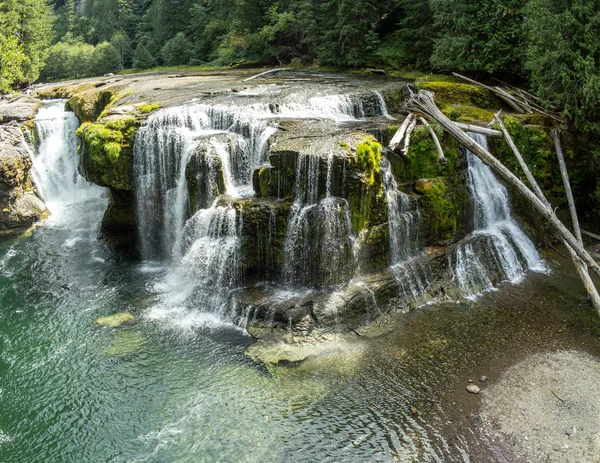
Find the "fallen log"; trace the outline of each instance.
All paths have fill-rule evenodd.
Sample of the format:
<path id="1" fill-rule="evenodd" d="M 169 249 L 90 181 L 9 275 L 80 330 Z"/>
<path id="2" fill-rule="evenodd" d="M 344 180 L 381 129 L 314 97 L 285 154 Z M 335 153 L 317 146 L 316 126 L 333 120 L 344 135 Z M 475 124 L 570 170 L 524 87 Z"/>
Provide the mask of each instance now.
<path id="1" fill-rule="evenodd" d="M 421 91 L 411 97 L 406 104 L 406 109 L 416 114 L 436 120 L 445 130 L 495 171 L 508 183 L 523 195 L 543 217 L 547 219 L 561 237 L 571 246 L 580 258 L 600 277 L 600 267 L 566 226 L 557 218 L 555 213 L 509 170 L 490 153 L 464 132 L 442 113 L 436 106 L 431 92 Z"/>
<path id="2" fill-rule="evenodd" d="M 276 68 L 258 74 L 250 77 L 243 80 L 243 82 L 251 81 L 252 80 L 273 73 L 287 71 L 292 71 L 295 69 L 293 68 Z"/>
<path id="3" fill-rule="evenodd" d="M 414 117 L 407 129 L 404 140 L 404 146 L 402 150 L 402 154 L 405 156 L 408 155 L 409 146 L 410 142 L 411 135 L 415 128 L 417 123 L 417 119 L 418 118 Z"/>
<path id="4" fill-rule="evenodd" d="M 447 161 L 444 155 L 442 147 L 437 136 L 435 132 L 431 126 L 423 117 L 419 117 L 419 119 L 423 124 L 424 126 L 428 128 L 435 145 L 438 152 L 438 162 L 445 164 Z"/>
<path id="5" fill-rule="evenodd" d="M 585 230 L 581 230 L 581 232 L 582 234 L 594 239 L 600 241 L 600 235 L 595 234 Z"/>
<path id="6" fill-rule="evenodd" d="M 561 145 L 559 132 L 556 130 L 552 130 L 552 137 L 554 142 L 564 187 L 571 215 L 574 232 L 575 235 L 581 243 L 583 242 L 573 196 L 566 166 Z"/>
<path id="7" fill-rule="evenodd" d="M 475 125 L 470 124 L 466 124 L 458 122 L 455 122 L 456 125 L 465 131 L 477 133 L 489 136 L 496 137 L 502 137 L 502 132 L 492 129 Z"/>
<path id="8" fill-rule="evenodd" d="M 388 148 L 393 151 L 399 146 L 403 139 L 406 131 L 408 127 L 414 118 L 415 115 L 409 114 L 405 119 L 401 125 L 392 138 L 389 144 L 388 143 Z"/>

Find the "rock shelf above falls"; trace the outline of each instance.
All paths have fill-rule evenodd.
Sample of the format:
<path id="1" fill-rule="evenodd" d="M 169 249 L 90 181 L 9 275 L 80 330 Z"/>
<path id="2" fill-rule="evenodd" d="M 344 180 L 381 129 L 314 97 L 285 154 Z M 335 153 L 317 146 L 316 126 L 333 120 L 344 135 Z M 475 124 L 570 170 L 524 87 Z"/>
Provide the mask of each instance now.
<path id="1" fill-rule="evenodd" d="M 245 84 L 235 72 L 226 76 L 211 75 L 176 78 L 124 77 L 57 86 L 39 91 L 44 96 L 64 97 L 83 123 L 77 134 L 82 139 L 80 168 L 88 180 L 110 189 L 111 203 L 102 223 L 104 236 L 137 237 L 145 259 L 170 261 L 170 270 L 165 278 L 161 303 L 208 312 L 243 327 L 256 338 L 295 340 L 319 338 L 330 333 L 359 333 L 387 312 L 414 308 L 433 298 L 464 298 L 518 276 L 507 271 L 502 248 L 510 248 L 512 261 L 520 263 L 519 276 L 531 265 L 531 255 L 524 255 L 508 236 L 499 247 L 496 235 L 475 230 L 473 181 L 468 174 L 467 154 L 453 140 L 440 134 L 448 164 L 438 164 L 436 150 L 426 130 L 416 129 L 407 157 L 382 150 L 397 124 L 405 93 L 405 81 L 357 77 L 294 74 Z M 470 263 L 476 267 L 474 276 L 463 273 Z"/>

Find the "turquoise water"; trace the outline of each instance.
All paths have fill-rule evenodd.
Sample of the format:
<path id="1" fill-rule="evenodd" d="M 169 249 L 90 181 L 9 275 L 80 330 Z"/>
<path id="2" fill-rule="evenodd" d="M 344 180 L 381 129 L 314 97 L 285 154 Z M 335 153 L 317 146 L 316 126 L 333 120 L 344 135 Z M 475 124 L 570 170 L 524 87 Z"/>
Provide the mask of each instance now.
<path id="1" fill-rule="evenodd" d="M 550 275 L 531 275 L 519 286 L 510 285 L 466 304 L 432 305 L 399 317 L 398 326 L 388 335 L 372 340 L 359 340 L 295 368 L 280 368 L 272 373 L 250 361 L 244 352 L 253 340 L 236 328 L 212 324 L 202 329 L 196 321 L 203 318 L 201 309 L 176 320 L 155 317 L 153 282 L 161 276 L 158 269 L 116 254 L 94 238 L 106 200 L 97 197 L 66 208 L 30 235 L 0 243 L 0 462 L 147 462 L 432 461 L 464 461 L 486 448 L 485 440 L 471 423 L 461 423 L 470 404 L 462 404 L 467 375 L 490 375 L 532 350 L 570 346 L 598 348 L 600 328 L 572 274 L 556 270 Z M 112 329 L 96 326 L 95 318 L 126 310 L 136 316 L 135 323 Z"/>
<path id="2" fill-rule="evenodd" d="M 147 289 L 161 273 L 149 273 L 149 266 L 115 254 L 94 238 L 106 200 L 98 198 L 69 206 L 29 236 L 0 243 L 0 462 L 159 461 L 390 461 L 394 455 L 420 453 L 410 433 L 424 430 L 407 412 L 406 398 L 410 389 L 390 378 L 364 383 L 365 373 L 360 346 L 345 355 L 341 367 L 338 358 L 309 368 L 283 369 L 275 376 L 251 362 L 244 352 L 252 340 L 240 330 L 225 326 L 197 327 L 193 320 L 156 320 L 151 316 L 155 296 Z M 95 318 L 126 310 L 136 316 L 137 322 L 114 329 L 96 326 Z"/>

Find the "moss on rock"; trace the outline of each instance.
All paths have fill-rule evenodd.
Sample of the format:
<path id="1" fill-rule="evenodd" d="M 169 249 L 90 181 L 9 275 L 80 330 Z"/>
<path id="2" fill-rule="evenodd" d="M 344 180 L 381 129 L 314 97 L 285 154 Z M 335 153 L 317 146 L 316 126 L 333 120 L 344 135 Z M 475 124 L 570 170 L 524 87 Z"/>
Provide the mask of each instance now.
<path id="1" fill-rule="evenodd" d="M 133 190 L 132 180 L 133 170 L 133 143 L 138 124 L 135 118 L 127 117 L 109 121 L 103 124 L 87 122 L 81 125 L 77 132 L 82 141 L 81 152 L 81 163 L 87 178 L 96 184 L 118 190 Z"/>
<path id="2" fill-rule="evenodd" d="M 433 92 L 435 96 L 436 103 L 443 105 L 450 104 L 457 105 L 457 104 L 487 109 L 497 108 L 501 106 L 499 102 L 489 91 L 477 86 L 464 83 L 433 81 L 419 81 L 415 84 L 419 90 L 425 90 Z"/>

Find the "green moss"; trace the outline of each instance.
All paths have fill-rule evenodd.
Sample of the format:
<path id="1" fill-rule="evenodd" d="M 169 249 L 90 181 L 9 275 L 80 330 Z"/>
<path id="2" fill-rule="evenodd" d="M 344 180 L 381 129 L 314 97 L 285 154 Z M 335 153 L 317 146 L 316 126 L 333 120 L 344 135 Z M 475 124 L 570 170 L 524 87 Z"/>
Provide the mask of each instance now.
<path id="1" fill-rule="evenodd" d="M 438 240 L 446 240 L 450 239 L 455 235 L 457 228 L 458 209 L 448 195 L 449 190 L 447 184 L 441 181 L 432 184 L 430 188 L 423 192 L 423 206 L 425 218 L 431 228 L 432 233 L 436 236 Z"/>
<path id="2" fill-rule="evenodd" d="M 409 150 L 406 156 L 395 156 L 390 158 L 394 172 L 399 179 L 404 182 L 413 182 L 421 178 L 448 177 L 454 176 L 459 169 L 458 163 L 460 151 L 460 145 L 452 138 L 444 132 L 438 124 L 432 123 L 431 125 L 436 133 L 442 145 L 447 162 L 443 164 L 438 161 L 438 153 L 434 142 L 427 128 L 419 125 L 412 134 Z"/>
<path id="3" fill-rule="evenodd" d="M 491 93 L 480 87 L 463 83 L 433 81 L 417 81 L 416 85 L 419 90 L 427 90 L 435 93 L 435 99 L 438 105 L 459 104 L 469 106 L 473 106 L 490 109 L 500 107 L 499 103 Z"/>
<path id="4" fill-rule="evenodd" d="M 153 103 L 155 104 L 148 104 L 137 106 L 136 110 L 138 114 L 145 115 L 143 114 L 148 114 L 160 108 L 159 104 Z"/>
<path id="5" fill-rule="evenodd" d="M 267 167 L 263 167 L 258 171 L 260 191 L 261 197 L 265 197 L 269 196 L 269 188 L 271 168 Z"/>
<path id="6" fill-rule="evenodd" d="M 475 107 L 455 104 L 447 104 L 445 105 L 440 105 L 440 108 L 443 113 L 452 120 L 466 123 L 481 122 L 486 124 L 493 120 L 495 112 Z"/>
<path id="7" fill-rule="evenodd" d="M 374 185 L 375 179 L 374 174 L 380 171 L 381 153 L 381 144 L 377 142 L 374 138 L 369 138 L 357 146 L 356 151 L 358 164 L 365 173 L 365 181 L 368 187 Z"/>
<path id="8" fill-rule="evenodd" d="M 103 124 L 87 122 L 81 125 L 76 134 L 82 139 L 82 162 L 89 180 L 100 185 L 120 190 L 128 190 L 132 189 L 131 178 L 133 166 L 132 152 L 137 122 L 133 117 L 114 120 Z"/>

